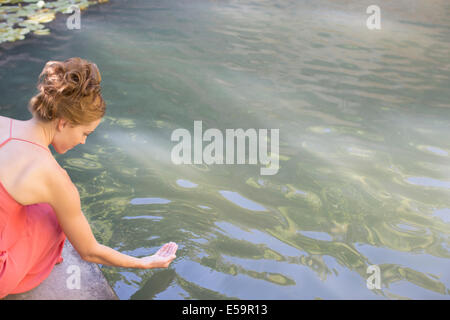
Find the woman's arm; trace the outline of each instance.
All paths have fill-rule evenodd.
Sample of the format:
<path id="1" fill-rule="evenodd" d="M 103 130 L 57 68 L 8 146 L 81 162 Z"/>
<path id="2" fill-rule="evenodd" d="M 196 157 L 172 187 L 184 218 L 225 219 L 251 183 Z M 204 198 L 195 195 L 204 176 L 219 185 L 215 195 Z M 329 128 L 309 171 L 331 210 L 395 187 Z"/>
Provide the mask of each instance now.
<path id="1" fill-rule="evenodd" d="M 109 247 L 100 244 L 96 241 L 88 222 L 81 209 L 81 204 L 78 190 L 71 180 L 66 171 L 60 168 L 56 169 L 53 167 L 53 174 L 47 175 L 46 184 L 46 194 L 47 202 L 53 207 L 60 225 L 66 236 L 83 260 L 113 266 L 129 268 L 166 268 L 176 256 L 177 245 L 173 242 L 165 244 L 155 255 L 142 258 L 137 258 L 123 254 Z"/>
<path id="2" fill-rule="evenodd" d="M 135 258 L 121 253 L 109 247 L 99 244 L 98 245 L 87 259 L 85 260 L 90 262 L 108 265 L 135 268 L 141 268 L 145 269 L 150 268 L 167 268 L 171 262 L 176 257 L 175 254 L 177 246 L 173 241 L 162 246 L 154 255 L 142 258 Z"/>

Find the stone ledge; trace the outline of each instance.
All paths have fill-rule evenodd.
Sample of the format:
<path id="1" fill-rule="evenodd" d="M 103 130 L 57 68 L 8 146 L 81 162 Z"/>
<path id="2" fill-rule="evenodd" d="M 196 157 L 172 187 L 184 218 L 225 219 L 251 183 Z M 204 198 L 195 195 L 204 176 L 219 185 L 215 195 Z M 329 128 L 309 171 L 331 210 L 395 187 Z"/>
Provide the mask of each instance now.
<path id="1" fill-rule="evenodd" d="M 87 262 L 82 259 L 67 239 L 62 254 L 64 260 L 61 264 L 55 265 L 49 277 L 42 282 L 39 286 L 29 291 L 20 294 L 8 295 L 3 300 L 118 300 L 117 296 L 106 280 L 97 264 Z M 80 273 L 80 289 L 69 289 L 66 283 L 69 278 L 74 274 L 73 270 L 69 269 L 71 265 L 79 267 Z"/>

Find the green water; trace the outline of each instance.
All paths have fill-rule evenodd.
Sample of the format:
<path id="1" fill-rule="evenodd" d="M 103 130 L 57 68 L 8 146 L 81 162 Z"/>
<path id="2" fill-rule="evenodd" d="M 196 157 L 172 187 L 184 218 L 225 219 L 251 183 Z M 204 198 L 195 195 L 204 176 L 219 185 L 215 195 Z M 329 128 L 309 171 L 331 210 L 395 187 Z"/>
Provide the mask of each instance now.
<path id="1" fill-rule="evenodd" d="M 121 299 L 397 299 L 402 298 L 449 299 L 450 290 L 450 20 L 450 4 L 445 1 L 377 1 L 381 9 L 381 30 L 368 30 L 366 25 L 368 1 L 182 1 L 113 0 L 82 12 L 81 30 L 66 30 L 64 16 L 50 23 L 51 35 L 40 37 L 34 36 L 13 44 L 0 44 L 0 114 L 24 120 L 30 117 L 25 105 L 35 92 L 35 82 L 46 61 L 78 56 L 94 61 L 101 70 L 108 114 L 87 143 L 56 157 L 80 190 L 83 209 L 99 242 L 134 256 L 152 255 L 164 242 L 175 241 L 179 246 L 176 259 L 168 269 L 138 270 L 102 266 L 102 271 Z M 177 127 L 193 131 L 194 120 L 201 120 L 205 128 L 280 129 L 279 170 L 275 176 L 260 175 L 260 165 L 173 165 L 169 154 L 175 145 L 169 138 Z M 368 290 L 366 283 L 369 265 L 381 267 L 381 289 Z"/>

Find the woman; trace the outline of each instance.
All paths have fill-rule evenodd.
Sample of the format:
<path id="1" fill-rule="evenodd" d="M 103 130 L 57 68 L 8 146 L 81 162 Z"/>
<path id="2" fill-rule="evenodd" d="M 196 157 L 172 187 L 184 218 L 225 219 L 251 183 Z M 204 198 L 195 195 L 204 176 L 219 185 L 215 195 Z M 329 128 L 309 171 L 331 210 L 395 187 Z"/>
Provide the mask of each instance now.
<path id="1" fill-rule="evenodd" d="M 81 209 L 79 193 L 65 170 L 60 167 L 47 146 L 51 144 L 60 155 L 86 141 L 87 136 L 95 130 L 105 113 L 105 103 L 101 95 L 101 76 L 96 65 L 80 58 L 72 58 L 63 62 L 57 61 L 48 62 L 40 75 L 37 87 L 40 92 L 31 99 L 28 107 L 34 118 L 27 121 L 20 121 L 0 116 L 0 298 L 10 294 L 22 293 L 39 285 L 50 273 L 55 264 L 62 262 L 61 254 L 66 236 L 83 260 L 106 265 L 130 268 L 166 268 L 176 256 L 177 244 L 170 242 L 161 247 L 155 255 L 139 258 L 126 255 L 97 242 Z"/>

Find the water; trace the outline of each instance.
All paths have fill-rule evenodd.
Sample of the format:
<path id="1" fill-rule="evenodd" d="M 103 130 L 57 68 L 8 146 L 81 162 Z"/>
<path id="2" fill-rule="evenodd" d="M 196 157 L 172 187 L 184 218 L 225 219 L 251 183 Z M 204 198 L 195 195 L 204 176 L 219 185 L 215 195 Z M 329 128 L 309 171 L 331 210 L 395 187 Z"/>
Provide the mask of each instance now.
<path id="1" fill-rule="evenodd" d="M 65 30 L 65 16 L 50 23 L 51 35 L 0 46 L 0 114 L 24 120 L 30 118 L 25 106 L 33 94 L 37 77 L 46 61 L 79 56 L 96 62 L 102 72 L 104 96 L 107 102 L 107 115 L 85 144 L 56 157 L 79 188 L 83 209 L 99 242 L 133 256 L 152 255 L 164 242 L 175 241 L 179 246 L 176 259 L 168 269 L 138 270 L 102 266 L 102 271 L 121 299 L 399 299 L 407 298 L 448 299 L 450 291 L 450 138 L 450 79 L 450 4 L 445 1 L 377 1 L 381 9 L 381 30 L 368 30 L 366 25 L 368 1 L 184 1 L 112 0 L 107 4 L 91 7 L 82 13 L 81 30 Z M 260 175 L 260 165 L 174 165 L 170 160 L 171 134 L 177 127 L 193 131 L 194 120 L 202 120 L 204 128 L 280 129 L 279 172 L 274 176 Z M 367 289 L 367 266 L 377 264 L 381 271 L 381 290 Z"/>

